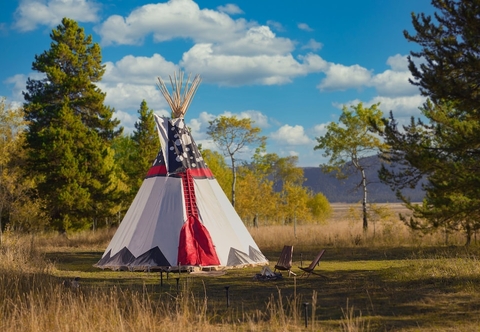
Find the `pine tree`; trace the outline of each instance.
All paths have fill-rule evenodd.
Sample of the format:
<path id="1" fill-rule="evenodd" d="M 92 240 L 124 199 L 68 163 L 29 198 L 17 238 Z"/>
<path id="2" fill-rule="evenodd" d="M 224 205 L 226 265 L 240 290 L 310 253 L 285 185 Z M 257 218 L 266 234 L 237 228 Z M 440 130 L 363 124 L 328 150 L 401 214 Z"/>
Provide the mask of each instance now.
<path id="1" fill-rule="evenodd" d="M 381 178 L 398 191 L 399 195 L 415 213 L 412 219 L 406 221 L 413 228 L 429 232 L 440 228 L 449 231 L 464 230 L 468 244 L 474 231 L 480 228 L 480 193 L 478 189 L 480 185 L 480 118 L 479 114 L 480 98 L 480 40 L 478 36 L 480 29 L 480 0 L 433 0 L 432 4 L 436 7 L 435 20 L 423 14 L 411 16 L 416 35 L 405 32 L 405 38 L 422 46 L 419 52 L 411 52 L 409 67 L 414 78 L 411 83 L 418 86 L 422 94 L 429 98 L 422 108 L 422 113 L 429 122 L 412 119 L 410 125 L 400 128 L 393 116 L 383 121 L 386 125 L 383 134 L 391 149 L 386 151 L 383 157 L 397 167 L 393 168 L 382 168 Z M 422 178 L 427 180 L 424 186 L 426 196 L 423 204 L 419 205 L 410 203 L 408 197 L 401 196 L 401 188 L 415 186 Z M 414 61 L 415 57 L 424 60 L 417 66 Z"/>
<path id="2" fill-rule="evenodd" d="M 30 171 L 39 179 L 39 195 L 47 200 L 47 207 L 54 227 L 58 229 L 79 228 L 87 228 L 98 215 L 109 216 L 108 207 L 116 186 L 112 183 L 114 168 L 112 160 L 113 152 L 110 148 L 111 140 L 121 133 L 122 128 L 116 129 L 120 121 L 112 119 L 113 110 L 103 104 L 106 95 L 94 84 L 100 81 L 105 70 L 101 62 L 101 49 L 97 43 L 93 43 L 91 36 L 85 36 L 84 31 L 74 20 L 64 18 L 61 23 L 50 35 L 52 41 L 50 49 L 35 57 L 32 69 L 45 75 L 43 79 L 36 80 L 29 78 L 27 82 L 27 91 L 24 95 L 25 99 L 25 118 L 28 122 L 26 141 Z"/>
<path id="3" fill-rule="evenodd" d="M 143 100 L 138 111 L 139 116 L 138 120 L 135 124 L 135 129 L 133 133 L 132 138 L 134 144 L 135 150 L 134 156 L 135 160 L 135 167 L 132 174 L 130 174 L 135 185 L 133 189 L 136 194 L 147 173 L 157 155 L 160 148 L 160 143 L 155 123 L 153 110 L 149 109 L 146 101 Z"/>

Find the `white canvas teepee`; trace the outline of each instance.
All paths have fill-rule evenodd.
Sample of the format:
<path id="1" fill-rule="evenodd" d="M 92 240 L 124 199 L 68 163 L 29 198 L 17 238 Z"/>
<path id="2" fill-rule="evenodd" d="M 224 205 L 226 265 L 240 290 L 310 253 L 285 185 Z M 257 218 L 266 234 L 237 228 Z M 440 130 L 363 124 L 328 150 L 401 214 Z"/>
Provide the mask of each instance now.
<path id="1" fill-rule="evenodd" d="M 137 270 L 151 270 L 175 267 L 239 267 L 247 265 L 265 265 L 269 262 L 261 252 L 204 161 L 184 121 L 183 117 L 200 82 L 198 75 L 189 86 L 190 76 L 184 86 L 182 73 L 170 79 L 172 86 L 172 94 L 169 93 L 163 81 L 159 77 L 159 87 L 170 105 L 175 118 L 171 119 L 155 116 L 158 131 L 161 143 L 161 148 L 134 200 L 102 257 L 95 266 L 101 268 Z"/>

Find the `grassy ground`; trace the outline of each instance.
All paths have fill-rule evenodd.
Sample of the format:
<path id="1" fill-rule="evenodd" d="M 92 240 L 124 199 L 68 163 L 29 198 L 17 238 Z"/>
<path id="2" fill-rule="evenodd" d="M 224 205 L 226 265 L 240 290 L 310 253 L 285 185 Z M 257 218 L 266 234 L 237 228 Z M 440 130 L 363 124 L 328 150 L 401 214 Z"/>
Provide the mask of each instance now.
<path id="1" fill-rule="evenodd" d="M 262 227 L 250 230 L 263 252 L 271 262 L 272 269 L 284 244 L 294 245 L 294 271 L 298 277 L 289 277 L 284 272 L 281 280 L 263 282 L 254 280 L 253 276 L 261 271 L 260 266 L 229 271 L 221 277 L 200 276 L 185 273 L 164 275 L 162 285 L 158 273 L 119 272 L 95 269 L 92 265 L 98 261 L 112 233 L 83 234 L 64 238 L 57 236 L 33 238 L 8 235 L 1 248 L 4 259 L 0 265 L 0 329 L 4 331 L 139 331 L 159 331 L 175 329 L 183 331 L 227 331 L 368 331 L 477 331 L 480 324 L 480 267 L 478 260 L 480 249 L 476 244 L 466 249 L 462 244 L 463 238 L 451 235 L 446 246 L 444 234 L 425 236 L 414 235 L 392 217 L 377 221 L 374 237 L 372 228 L 366 237 L 348 217 L 355 212 L 341 207 L 327 225 L 297 226 L 294 231 L 292 226 Z M 308 265 L 321 248 L 327 249 L 317 270 L 324 276 L 300 277 L 299 265 Z M 61 285 L 63 280 L 70 280 L 77 276 L 81 278 L 79 290 L 67 289 Z M 305 308 L 307 312 L 307 327 L 305 327 Z M 227 286 L 229 296 L 227 307 Z"/>

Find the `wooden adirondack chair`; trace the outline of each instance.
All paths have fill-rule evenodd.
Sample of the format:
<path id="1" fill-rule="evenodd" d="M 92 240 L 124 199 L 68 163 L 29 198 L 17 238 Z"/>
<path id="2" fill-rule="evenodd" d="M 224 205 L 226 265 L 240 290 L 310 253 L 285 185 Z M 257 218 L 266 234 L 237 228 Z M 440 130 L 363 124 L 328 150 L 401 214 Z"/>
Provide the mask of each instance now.
<path id="1" fill-rule="evenodd" d="M 292 264 L 293 250 L 293 246 L 289 246 L 285 245 L 282 251 L 278 261 L 274 268 L 274 273 L 277 269 L 278 270 L 288 271 L 289 275 L 296 275 L 295 273 L 291 271 Z"/>
<path id="2" fill-rule="evenodd" d="M 314 274 L 327 278 L 327 277 L 315 272 L 314 270 L 315 268 L 319 263 L 322 257 L 325 252 L 325 249 L 322 249 L 317 255 L 313 261 L 312 261 L 308 267 L 298 267 L 305 272 L 301 275 L 307 277 L 311 275 L 309 274 Z"/>

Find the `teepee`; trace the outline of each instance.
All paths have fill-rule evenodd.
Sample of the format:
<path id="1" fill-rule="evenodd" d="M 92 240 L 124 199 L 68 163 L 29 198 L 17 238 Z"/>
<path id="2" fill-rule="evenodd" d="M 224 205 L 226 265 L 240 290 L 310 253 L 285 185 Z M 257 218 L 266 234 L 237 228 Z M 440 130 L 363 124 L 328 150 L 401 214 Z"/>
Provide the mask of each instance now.
<path id="1" fill-rule="evenodd" d="M 248 265 L 265 265 L 269 262 L 261 252 L 204 161 L 184 121 L 184 116 L 201 80 L 198 74 L 190 84 L 190 75 L 183 86 L 183 72 L 170 78 L 172 90 L 170 94 L 163 80 L 159 78 L 159 88 L 172 109 L 173 119 L 154 115 L 161 143 L 161 148 L 157 156 L 128 211 L 102 257 L 95 266 L 117 270 L 145 270 L 168 269 L 241 267 Z"/>

